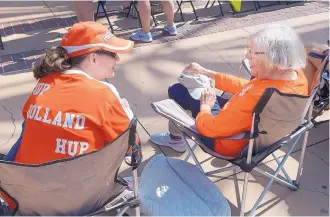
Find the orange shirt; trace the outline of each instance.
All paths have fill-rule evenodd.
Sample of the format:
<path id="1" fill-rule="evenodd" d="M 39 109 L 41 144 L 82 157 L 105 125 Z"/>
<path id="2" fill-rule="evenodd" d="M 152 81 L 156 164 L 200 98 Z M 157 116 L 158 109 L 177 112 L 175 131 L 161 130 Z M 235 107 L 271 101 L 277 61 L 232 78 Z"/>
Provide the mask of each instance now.
<path id="1" fill-rule="evenodd" d="M 41 79 L 39 81 L 23 108 L 23 115 L 26 122 L 26 126 L 21 144 L 15 159 L 16 162 L 32 164 L 36 164 L 64 158 L 72 157 L 77 155 L 87 153 L 102 148 L 106 143 L 111 142 L 127 129 L 132 118 L 133 114 L 126 100 L 121 99 L 116 89 L 113 85 L 93 79 L 84 72 L 76 70 L 69 70 L 64 73 L 56 73 L 48 75 Z"/>
<path id="2" fill-rule="evenodd" d="M 298 72 L 298 78 L 295 80 L 268 80 L 254 79 L 251 81 L 233 76 L 220 73 L 217 74 L 215 80 L 216 88 L 234 94 L 234 95 L 226 104 L 216 116 L 213 116 L 208 110 L 203 110 L 196 116 L 196 126 L 201 135 L 213 138 L 220 137 L 228 137 L 244 131 L 250 131 L 252 122 L 252 111 L 266 88 L 270 87 L 274 87 L 280 91 L 286 93 L 298 94 L 303 95 L 308 95 L 308 83 L 303 71 L 299 70 Z M 215 141 L 215 151 L 223 155 L 228 156 L 236 157 L 249 141 L 245 140 L 240 141 L 228 140 L 218 140 Z"/>

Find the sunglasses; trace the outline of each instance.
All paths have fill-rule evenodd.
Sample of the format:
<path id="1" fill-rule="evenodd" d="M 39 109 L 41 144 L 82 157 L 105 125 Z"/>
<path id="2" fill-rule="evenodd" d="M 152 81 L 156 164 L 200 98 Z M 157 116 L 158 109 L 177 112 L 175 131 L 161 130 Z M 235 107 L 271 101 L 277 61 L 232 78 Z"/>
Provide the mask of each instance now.
<path id="1" fill-rule="evenodd" d="M 252 52 L 251 48 L 247 48 L 247 53 L 250 55 L 262 55 L 266 53 L 264 52 Z"/>
<path id="2" fill-rule="evenodd" d="M 115 53 L 103 50 L 99 50 L 94 53 L 105 55 L 106 55 L 115 59 L 119 59 L 119 57 L 117 53 Z"/>

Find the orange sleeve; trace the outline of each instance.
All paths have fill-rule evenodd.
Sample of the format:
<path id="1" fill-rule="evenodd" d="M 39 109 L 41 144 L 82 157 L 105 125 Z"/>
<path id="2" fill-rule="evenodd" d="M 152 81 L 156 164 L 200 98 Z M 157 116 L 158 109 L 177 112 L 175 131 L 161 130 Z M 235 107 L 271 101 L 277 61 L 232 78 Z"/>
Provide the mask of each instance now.
<path id="1" fill-rule="evenodd" d="M 217 89 L 234 94 L 239 91 L 242 90 L 240 89 L 250 81 L 236 76 L 229 75 L 222 73 L 217 73 L 215 77 L 215 85 Z"/>
<path id="2" fill-rule="evenodd" d="M 220 111 L 218 115 L 214 116 L 207 110 L 203 110 L 197 115 L 196 120 L 196 126 L 200 134 L 211 138 L 220 137 L 226 137 L 231 136 L 244 131 L 249 131 L 251 126 L 252 120 L 252 112 L 255 106 L 259 99 L 260 98 L 256 95 L 250 93 L 246 93 L 225 109 Z M 237 98 L 237 95 L 233 96 Z"/>
<path id="3" fill-rule="evenodd" d="M 105 102 L 105 106 L 103 111 L 101 111 L 103 118 L 102 116 L 103 121 L 102 125 L 105 135 L 107 142 L 111 142 L 124 132 L 124 131 L 128 129 L 130 123 L 130 119 L 124 109 L 118 97 L 110 91 L 107 91 L 106 96 Z"/>

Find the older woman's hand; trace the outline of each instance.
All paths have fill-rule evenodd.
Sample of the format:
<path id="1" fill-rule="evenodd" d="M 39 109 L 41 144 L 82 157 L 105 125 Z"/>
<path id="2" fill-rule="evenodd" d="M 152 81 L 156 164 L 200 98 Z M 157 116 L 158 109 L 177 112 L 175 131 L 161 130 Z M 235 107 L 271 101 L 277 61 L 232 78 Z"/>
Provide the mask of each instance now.
<path id="1" fill-rule="evenodd" d="M 213 108 L 216 101 L 216 94 L 214 90 L 215 89 L 209 88 L 208 89 L 204 91 L 205 92 L 201 95 L 200 104 L 200 108 L 201 110 L 205 110 L 206 109 L 211 111 L 212 107 Z"/>
<path id="2" fill-rule="evenodd" d="M 197 63 L 194 62 L 185 67 L 184 72 L 186 72 L 194 74 L 204 74 L 203 72 L 204 68 L 205 67 L 203 67 Z"/>
<path id="3" fill-rule="evenodd" d="M 184 72 L 195 74 L 201 74 L 207 76 L 212 79 L 215 79 L 215 77 L 217 73 L 214 71 L 207 69 L 203 67 L 197 63 L 194 62 L 190 64 L 186 67 L 185 66 Z"/>

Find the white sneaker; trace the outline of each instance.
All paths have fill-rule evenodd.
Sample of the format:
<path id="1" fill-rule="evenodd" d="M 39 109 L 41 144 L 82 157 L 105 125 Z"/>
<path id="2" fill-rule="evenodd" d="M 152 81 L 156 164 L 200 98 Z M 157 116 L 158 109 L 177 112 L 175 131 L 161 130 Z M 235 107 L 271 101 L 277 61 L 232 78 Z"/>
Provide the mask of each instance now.
<path id="1" fill-rule="evenodd" d="M 187 149 L 188 142 L 181 136 L 181 139 L 177 140 L 173 140 L 170 136 L 170 133 L 168 132 L 164 132 L 166 133 L 152 134 L 150 140 L 154 143 L 161 146 L 165 146 L 170 147 L 176 151 L 182 153 L 186 151 Z"/>

